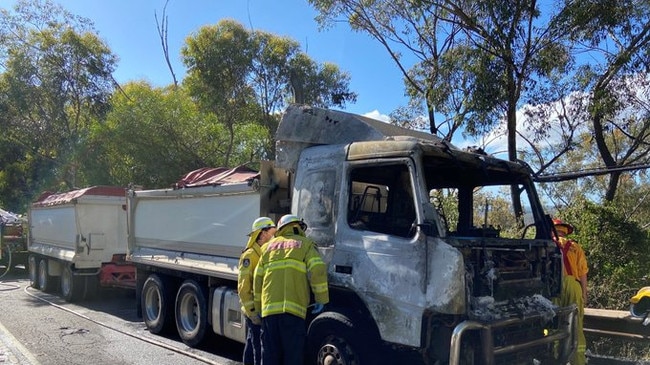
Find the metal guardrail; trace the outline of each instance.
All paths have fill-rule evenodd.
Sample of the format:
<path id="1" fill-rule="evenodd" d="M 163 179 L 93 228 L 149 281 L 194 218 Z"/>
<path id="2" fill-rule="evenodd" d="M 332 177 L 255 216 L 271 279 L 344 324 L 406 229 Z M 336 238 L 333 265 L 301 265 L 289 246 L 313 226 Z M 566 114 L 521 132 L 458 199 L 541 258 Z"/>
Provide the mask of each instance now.
<path id="1" fill-rule="evenodd" d="M 640 341 L 650 341 L 650 326 L 643 326 L 641 318 L 632 317 L 628 311 L 609 310 L 599 309 L 585 308 L 584 323 L 584 328 L 585 334 L 606 337 L 614 337 Z"/>
<path id="2" fill-rule="evenodd" d="M 641 318 L 632 317 L 628 311 L 610 310 L 585 308 L 584 322 L 583 326 L 585 335 L 595 337 L 617 338 L 627 341 L 643 342 L 650 341 L 650 326 L 643 326 Z M 598 365 L 650 365 L 647 361 L 608 357 L 588 353 L 589 364 Z"/>

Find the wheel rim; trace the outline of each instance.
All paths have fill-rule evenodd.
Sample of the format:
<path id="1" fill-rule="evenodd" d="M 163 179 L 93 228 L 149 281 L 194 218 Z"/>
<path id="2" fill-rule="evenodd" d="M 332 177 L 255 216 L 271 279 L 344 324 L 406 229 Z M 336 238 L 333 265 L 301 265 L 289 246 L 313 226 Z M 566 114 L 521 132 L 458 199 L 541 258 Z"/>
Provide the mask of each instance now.
<path id="1" fill-rule="evenodd" d="M 159 290 L 156 288 L 149 288 L 145 294 L 145 313 L 148 319 L 153 321 L 157 319 L 160 315 L 161 303 L 161 296 Z"/>
<path id="2" fill-rule="evenodd" d="M 328 341 L 322 345 L 318 353 L 318 359 L 317 364 L 322 365 L 359 365 L 356 357 L 350 346 L 343 339 L 336 337 L 330 337 Z"/>
<path id="3" fill-rule="evenodd" d="M 46 290 L 48 283 L 47 265 L 47 261 L 43 259 L 39 263 L 39 271 L 38 275 L 39 279 L 39 286 L 42 290 Z"/>
<path id="4" fill-rule="evenodd" d="M 318 364 L 329 365 L 344 364 L 339 353 L 338 349 L 334 346 L 328 344 L 322 347 L 319 354 L 319 360 Z"/>
<path id="5" fill-rule="evenodd" d="M 198 324 L 200 319 L 200 315 L 198 306 L 198 302 L 195 296 L 191 293 L 185 293 L 182 297 L 179 305 L 179 309 L 178 313 L 179 317 L 179 321 L 182 327 L 183 331 L 188 333 L 188 335 L 193 335 L 198 329 Z"/>

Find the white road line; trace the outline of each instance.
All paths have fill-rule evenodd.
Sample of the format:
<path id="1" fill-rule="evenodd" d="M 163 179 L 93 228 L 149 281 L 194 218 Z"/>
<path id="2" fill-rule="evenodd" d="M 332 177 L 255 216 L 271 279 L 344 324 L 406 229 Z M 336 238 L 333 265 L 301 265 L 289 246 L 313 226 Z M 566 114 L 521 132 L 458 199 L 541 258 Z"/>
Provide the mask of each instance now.
<path id="1" fill-rule="evenodd" d="M 19 342 L 0 322 L 0 340 L 15 354 L 16 350 L 19 352 L 21 357 L 29 361 L 29 364 L 34 365 L 40 365 L 40 362 Z M 18 359 L 20 361 L 22 360 Z"/>

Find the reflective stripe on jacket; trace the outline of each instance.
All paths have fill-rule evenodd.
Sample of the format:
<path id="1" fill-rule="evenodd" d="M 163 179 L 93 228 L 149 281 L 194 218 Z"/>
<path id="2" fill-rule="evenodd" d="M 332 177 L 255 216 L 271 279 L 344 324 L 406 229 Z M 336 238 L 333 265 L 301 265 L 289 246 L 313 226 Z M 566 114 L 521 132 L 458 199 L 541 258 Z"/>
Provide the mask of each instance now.
<path id="1" fill-rule="evenodd" d="M 271 240 L 262 246 L 262 255 L 255 271 L 254 284 L 254 298 L 256 310 L 261 311 L 262 317 L 277 314 L 288 313 L 305 319 L 310 297 L 310 288 L 313 293 L 316 302 L 324 304 L 329 303 L 329 296 L 327 282 L 327 270 L 312 240 L 299 234 L 294 234 L 293 227 L 289 226 L 276 233 L 277 237 Z"/>

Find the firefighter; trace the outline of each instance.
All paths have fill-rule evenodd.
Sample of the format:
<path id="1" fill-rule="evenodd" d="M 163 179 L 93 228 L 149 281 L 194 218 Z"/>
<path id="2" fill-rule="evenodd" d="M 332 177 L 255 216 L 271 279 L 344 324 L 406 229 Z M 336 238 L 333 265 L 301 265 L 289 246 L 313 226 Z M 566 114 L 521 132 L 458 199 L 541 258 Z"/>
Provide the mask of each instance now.
<path id="1" fill-rule="evenodd" d="M 313 241 L 305 236 L 306 224 L 296 216 L 288 214 L 280 218 L 275 238 L 265 244 L 262 248 L 262 255 L 255 271 L 254 284 L 254 297 L 256 311 L 262 315 L 262 356 L 264 365 L 302 365 L 304 361 L 303 353 L 306 335 L 306 327 L 305 320 L 310 300 L 310 288 L 316 302 L 311 313 L 317 314 L 321 312 L 329 301 L 327 270 Z"/>
<path id="2" fill-rule="evenodd" d="M 262 361 L 261 358 L 261 318 L 259 314 L 255 309 L 253 297 L 253 282 L 254 272 L 261 254 L 261 246 L 268 241 L 273 238 L 276 230 L 274 222 L 268 217 L 261 217 L 254 220 L 252 224 L 251 231 L 248 235 L 249 239 L 240 257 L 238 268 L 238 291 L 242 312 L 246 317 L 245 319 L 247 327 L 246 341 L 243 356 L 243 365 L 260 365 Z"/>
<path id="3" fill-rule="evenodd" d="M 565 237 L 571 234 L 574 230 L 573 226 L 558 219 L 554 219 L 554 238 L 562 253 L 564 271 L 563 272 L 562 289 L 558 305 L 565 306 L 572 304 L 576 304 L 578 310 L 577 321 L 577 348 L 571 361 L 571 365 L 582 365 L 586 363 L 585 353 L 586 351 L 586 341 L 583 330 L 584 309 L 587 302 L 587 277 L 588 269 L 585 254 L 581 246 L 577 242 Z"/>

